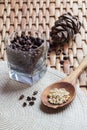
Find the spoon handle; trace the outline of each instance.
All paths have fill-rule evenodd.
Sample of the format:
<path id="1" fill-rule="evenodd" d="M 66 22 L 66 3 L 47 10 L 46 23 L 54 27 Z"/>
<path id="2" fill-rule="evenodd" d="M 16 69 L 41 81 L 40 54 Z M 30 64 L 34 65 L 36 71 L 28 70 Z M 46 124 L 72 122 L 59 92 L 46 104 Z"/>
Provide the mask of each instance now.
<path id="1" fill-rule="evenodd" d="M 80 74 L 87 66 L 87 56 L 85 56 L 85 57 L 80 64 L 76 69 L 75 71 L 74 71 L 68 76 L 64 79 L 63 80 L 64 82 L 68 82 L 74 85 L 75 85 L 76 81 L 76 80 Z"/>

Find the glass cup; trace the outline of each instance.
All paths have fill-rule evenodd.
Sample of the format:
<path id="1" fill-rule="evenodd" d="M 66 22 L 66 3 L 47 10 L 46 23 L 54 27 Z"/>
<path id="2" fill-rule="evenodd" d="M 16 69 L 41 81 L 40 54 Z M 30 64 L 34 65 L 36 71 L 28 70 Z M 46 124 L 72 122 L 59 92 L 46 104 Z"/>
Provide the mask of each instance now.
<path id="1" fill-rule="evenodd" d="M 7 60 L 8 60 L 9 74 L 10 78 L 20 82 L 26 83 L 32 85 L 40 79 L 45 73 L 47 69 L 46 66 L 46 60 L 48 48 L 48 45 L 45 38 L 45 35 L 44 35 L 39 32 L 32 30 L 26 30 L 22 31 L 20 30 L 15 32 L 14 32 L 9 36 L 6 38 L 5 42 L 6 48 Z M 35 41 L 36 39 L 36 43 Z"/>

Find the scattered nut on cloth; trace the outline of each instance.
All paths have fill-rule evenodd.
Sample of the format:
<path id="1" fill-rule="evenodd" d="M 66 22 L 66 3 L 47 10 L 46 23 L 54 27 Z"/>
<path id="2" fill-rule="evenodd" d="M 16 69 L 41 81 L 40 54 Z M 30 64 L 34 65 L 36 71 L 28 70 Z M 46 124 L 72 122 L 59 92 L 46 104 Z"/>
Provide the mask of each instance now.
<path id="1" fill-rule="evenodd" d="M 76 86 L 76 96 L 74 100 L 70 105 L 63 109 L 54 110 L 50 110 L 50 108 L 44 107 L 41 103 L 41 94 L 46 87 L 52 83 L 61 79 L 65 76 L 63 73 L 56 71 L 58 70 L 51 69 L 49 68 L 43 78 L 33 86 L 30 87 L 30 86 L 19 83 L 15 81 L 9 79 L 7 66 L 6 63 L 7 62 L 0 62 L 0 106 L 0 130 L 87 130 L 87 98 L 78 86 Z M 31 106 L 27 107 L 22 107 L 23 102 L 24 102 L 24 97 L 20 102 L 18 99 L 21 94 L 24 94 L 26 97 L 27 95 L 31 96 L 34 91 L 38 90 L 37 99 L 32 107 Z"/>

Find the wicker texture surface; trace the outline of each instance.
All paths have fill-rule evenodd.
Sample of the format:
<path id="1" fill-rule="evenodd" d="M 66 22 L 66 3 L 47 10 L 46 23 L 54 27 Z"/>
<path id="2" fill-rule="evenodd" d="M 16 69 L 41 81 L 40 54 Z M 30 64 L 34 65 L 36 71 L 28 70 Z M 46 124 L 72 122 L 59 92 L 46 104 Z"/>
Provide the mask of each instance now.
<path id="1" fill-rule="evenodd" d="M 68 60 L 64 60 L 64 56 L 65 57 L 61 52 L 61 54 L 57 54 L 54 52 L 49 53 L 48 57 L 47 64 L 50 68 L 50 66 L 54 67 L 60 71 L 62 71 L 68 74 L 69 74 L 76 68 L 87 53 L 87 0 L 23 0 L 25 1 L 19 0 L 0 0 L 0 51 L 0 60 L 6 60 L 6 57 L 4 49 L 4 41 L 5 37 L 11 33 L 15 30 L 19 28 L 20 29 L 26 29 L 24 28 L 32 29 L 36 29 L 46 33 L 46 37 L 48 41 L 49 39 L 49 33 L 50 29 L 54 24 L 55 20 L 57 20 L 58 16 L 59 16 L 66 12 L 71 12 L 75 17 L 76 15 L 82 24 L 82 26 L 78 35 L 76 35 L 75 39 L 71 41 L 70 42 L 69 46 L 68 46 L 67 42 L 63 48 L 63 49 L 69 59 Z M 86 70 L 84 70 L 84 71 L 79 78 L 78 82 L 79 80 L 80 85 L 87 85 L 87 77 Z M 61 64 L 60 61 L 64 61 L 64 64 Z"/>
<path id="2" fill-rule="evenodd" d="M 78 86 L 76 86 L 76 96 L 74 100 L 70 105 L 65 108 L 54 110 L 51 109 L 46 107 L 41 104 L 41 95 L 44 89 L 50 84 L 62 79 L 65 75 L 62 73 L 53 69 L 51 69 L 49 68 L 45 75 L 39 82 L 34 85 L 30 87 L 27 85 L 25 85 L 15 81 L 9 79 L 7 66 L 5 62 L 0 62 L 0 74 L 2 75 L 0 78 L 0 130 L 87 130 L 87 97 L 86 97 Z M 29 103 L 30 102 L 26 101 L 26 97 L 29 96 L 31 97 L 34 91 L 38 91 L 38 94 L 34 97 L 36 97 L 35 103 L 33 106 L 29 106 Z M 24 94 L 24 99 L 19 101 L 20 100 L 18 100 L 21 94 Z M 27 105 L 24 109 L 22 106 L 23 102 L 27 102 Z"/>

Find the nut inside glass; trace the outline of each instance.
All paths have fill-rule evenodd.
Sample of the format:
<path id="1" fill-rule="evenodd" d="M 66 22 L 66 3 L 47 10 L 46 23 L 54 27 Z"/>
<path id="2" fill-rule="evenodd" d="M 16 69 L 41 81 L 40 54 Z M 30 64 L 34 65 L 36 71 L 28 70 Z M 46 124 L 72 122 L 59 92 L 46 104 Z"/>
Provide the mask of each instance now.
<path id="1" fill-rule="evenodd" d="M 20 82 L 26 83 L 32 85 L 40 79 L 45 73 L 47 69 L 46 66 L 46 59 L 47 55 L 48 47 L 46 40 L 44 39 L 44 35 L 39 32 L 32 30 L 25 30 L 23 31 L 19 30 L 21 31 L 16 32 L 18 31 L 12 33 L 11 35 L 7 37 L 5 41 L 6 47 L 6 52 L 8 61 L 9 73 L 10 78 L 16 80 Z M 10 47 L 12 43 L 11 42 L 14 38 L 18 36 L 19 37 L 23 36 L 22 35 L 22 34 L 26 36 L 26 37 L 28 36 L 32 38 L 35 37 L 33 38 L 38 38 L 44 41 L 43 42 L 41 45 L 40 45 L 36 47 L 34 45 L 34 47 L 29 49 L 28 51 L 15 48 L 17 49 L 12 48 L 14 47 Z"/>

